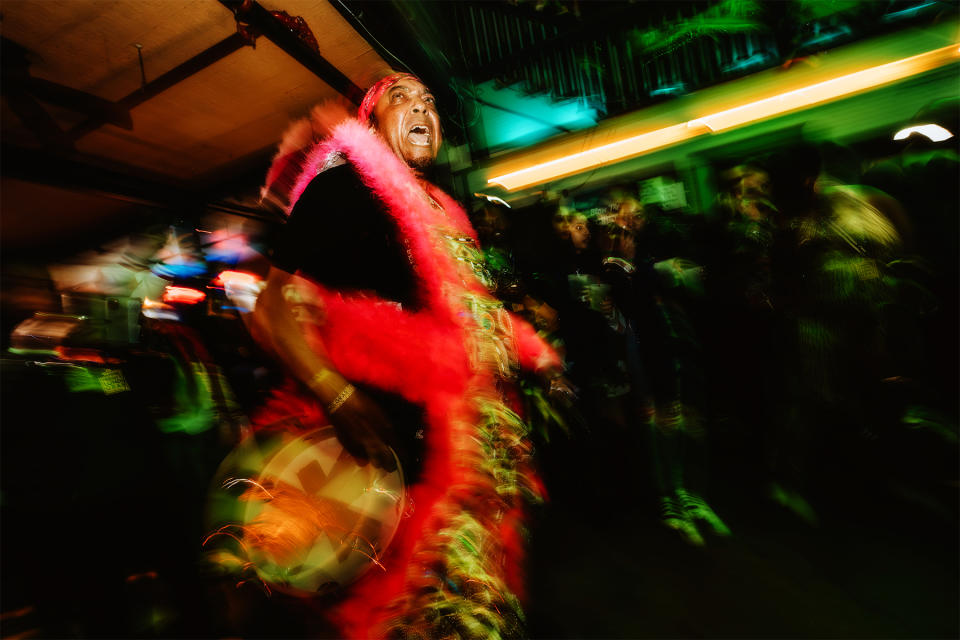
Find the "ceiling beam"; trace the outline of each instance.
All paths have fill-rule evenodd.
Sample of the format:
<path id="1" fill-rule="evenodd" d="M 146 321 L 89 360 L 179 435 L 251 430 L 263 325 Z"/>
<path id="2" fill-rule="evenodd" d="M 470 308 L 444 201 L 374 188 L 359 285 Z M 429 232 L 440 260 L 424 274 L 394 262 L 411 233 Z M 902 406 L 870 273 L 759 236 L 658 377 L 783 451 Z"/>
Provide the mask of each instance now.
<path id="1" fill-rule="evenodd" d="M 47 151 L 3 144 L 0 152 L 5 160 L 3 176 L 28 182 L 88 193 L 132 204 L 175 212 L 199 212 L 211 209 L 275 223 L 276 219 L 269 210 L 222 201 L 211 191 L 169 181 L 158 181 L 146 176 L 136 175 L 105 163 L 103 159 L 76 153 L 51 153 Z"/>
<path id="2" fill-rule="evenodd" d="M 28 129 L 46 146 L 53 148 L 70 149 L 73 140 L 66 135 L 41 102 L 57 106 L 128 129 L 132 129 L 132 121 L 128 110 L 98 96 L 41 78 L 30 75 L 31 54 L 26 48 L 5 37 L 0 37 L 0 58 L 3 82 L 0 88 L 11 109 Z"/>
<path id="3" fill-rule="evenodd" d="M 222 4 L 233 12 L 239 22 L 252 27 L 353 103 L 359 105 L 365 92 L 336 67 L 308 45 L 269 11 L 256 2 L 249 0 L 219 0 Z"/>
<path id="4" fill-rule="evenodd" d="M 239 33 L 234 33 L 142 86 L 117 102 L 117 107 L 128 112 L 132 109 L 236 51 L 252 43 Z M 94 117 L 82 122 L 69 130 L 68 135 L 71 140 L 75 140 L 99 128 L 108 121 L 102 117 Z"/>
<path id="5" fill-rule="evenodd" d="M 3 176 L 65 189 L 86 191 L 129 202 L 154 206 L 180 205 L 195 200 L 195 194 L 185 187 L 172 182 L 162 182 L 124 172 L 105 164 L 103 159 L 75 152 L 69 153 L 57 153 L 3 143 L 2 148 L 4 160 Z M 51 171 L 51 167 L 56 167 L 56 171 Z"/>

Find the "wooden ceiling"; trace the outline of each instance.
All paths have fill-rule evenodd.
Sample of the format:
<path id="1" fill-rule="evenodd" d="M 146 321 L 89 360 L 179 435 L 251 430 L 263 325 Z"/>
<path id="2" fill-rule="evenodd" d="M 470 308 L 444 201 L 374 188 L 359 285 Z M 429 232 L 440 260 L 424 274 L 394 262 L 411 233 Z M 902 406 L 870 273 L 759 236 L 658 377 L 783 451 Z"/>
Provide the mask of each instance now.
<path id="1" fill-rule="evenodd" d="M 290 121 L 306 114 L 314 104 L 343 94 L 264 35 L 256 38 L 253 46 L 244 45 L 144 100 L 141 88 L 236 33 L 238 24 L 228 0 L 2 0 L 2 29 L 5 51 L 2 129 L 5 171 L 18 161 L 16 150 L 32 150 L 120 171 L 191 189 L 205 188 L 223 175 L 226 168 L 269 155 Z M 317 54 L 353 84 L 363 88 L 389 67 L 327 0 L 259 0 L 263 9 L 302 17 L 315 36 L 319 47 Z M 116 113 L 112 124 L 91 119 L 90 103 Z M 23 49 L 21 68 L 11 69 L 8 43 Z M 87 95 L 71 100 L 71 90 Z"/>

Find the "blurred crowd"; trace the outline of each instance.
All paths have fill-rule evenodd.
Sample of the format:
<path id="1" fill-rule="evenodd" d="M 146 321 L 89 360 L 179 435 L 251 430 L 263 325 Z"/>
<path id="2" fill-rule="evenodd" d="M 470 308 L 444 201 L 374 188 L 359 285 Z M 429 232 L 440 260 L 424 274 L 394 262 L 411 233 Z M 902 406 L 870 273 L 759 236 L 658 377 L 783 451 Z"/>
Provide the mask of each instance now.
<path id="1" fill-rule="evenodd" d="M 722 513 L 710 503 L 710 488 L 748 486 L 813 527 L 821 524 L 821 510 L 864 497 L 906 499 L 952 522 L 956 508 L 957 155 L 915 138 L 894 158 L 874 163 L 835 143 L 799 143 L 759 157 L 742 158 L 714 167 L 715 199 L 707 211 L 652 196 L 639 180 L 592 194 L 544 193 L 540 201 L 519 211 L 488 201 L 475 219 L 502 298 L 524 313 L 564 356 L 577 393 L 566 406 L 545 411 L 532 390 L 531 407 L 544 423 L 560 423 L 571 440 L 627 454 L 641 489 L 636 495 L 689 545 L 703 545 L 709 537 L 731 535 Z M 571 460 L 551 461 L 556 437 L 544 453 L 556 484 L 570 474 Z M 598 473 L 616 457 L 602 454 Z M 582 448 L 575 444 L 569 458 L 582 458 Z"/>
<path id="2" fill-rule="evenodd" d="M 533 379 L 520 381 L 548 493 L 561 509 L 584 500 L 632 510 L 694 547 L 736 534 L 742 510 L 779 510 L 800 527 L 829 527 L 850 509 L 919 513 L 949 529 L 957 523 L 958 157 L 954 138 L 942 145 L 913 135 L 878 162 L 832 142 L 786 144 L 766 154 L 706 165 L 710 205 L 698 207 L 688 180 L 675 176 L 635 176 L 598 192 L 542 193 L 535 203 L 511 209 L 498 199 L 482 199 L 472 214 L 496 296 L 528 319 L 562 356 L 568 375 L 552 389 Z M 22 624 L 29 628 L 43 612 L 54 620 L 83 620 L 89 629 L 155 629 L 159 634 L 206 623 L 211 595 L 196 583 L 197 532 L 205 531 L 205 493 L 224 455 L 249 431 L 249 418 L 279 380 L 245 326 L 268 269 L 269 223 L 224 216 L 178 227 L 162 224 L 84 254 L 43 264 L 6 262 L 4 278 L 4 422 L 3 509 L 6 523 L 4 588 L 25 604 Z M 94 512 L 97 524 L 70 534 L 101 565 L 97 574 L 66 574 L 56 554 L 10 556 L 9 549 L 56 545 L 64 522 L 88 522 Z M 126 622 L 97 607 L 103 593 L 132 603 Z M 296 635 L 303 629 L 275 627 L 295 617 L 273 617 L 268 632 Z M 39 457 L 59 473 L 34 475 Z M 263 606 L 261 593 L 246 594 L 249 607 Z M 63 588 L 55 593 L 46 588 L 52 574 Z M 50 510 L 51 495 L 69 497 Z"/>

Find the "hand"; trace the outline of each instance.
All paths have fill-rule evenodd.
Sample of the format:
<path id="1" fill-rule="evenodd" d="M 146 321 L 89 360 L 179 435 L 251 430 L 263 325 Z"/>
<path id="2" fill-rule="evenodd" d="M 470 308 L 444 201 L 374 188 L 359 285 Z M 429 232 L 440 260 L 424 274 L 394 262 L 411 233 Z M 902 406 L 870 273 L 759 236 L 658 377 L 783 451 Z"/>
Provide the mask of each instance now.
<path id="1" fill-rule="evenodd" d="M 386 443 L 386 436 L 393 428 L 386 415 L 375 402 L 361 392 L 356 390 L 333 413 L 328 416 L 334 427 L 339 440 L 346 450 L 363 465 L 370 460 L 376 467 L 393 472 L 397 467 L 396 457 Z"/>
<path id="2" fill-rule="evenodd" d="M 551 378 L 548 394 L 551 397 L 572 403 L 577 397 L 578 390 L 567 377 L 562 375 Z"/>

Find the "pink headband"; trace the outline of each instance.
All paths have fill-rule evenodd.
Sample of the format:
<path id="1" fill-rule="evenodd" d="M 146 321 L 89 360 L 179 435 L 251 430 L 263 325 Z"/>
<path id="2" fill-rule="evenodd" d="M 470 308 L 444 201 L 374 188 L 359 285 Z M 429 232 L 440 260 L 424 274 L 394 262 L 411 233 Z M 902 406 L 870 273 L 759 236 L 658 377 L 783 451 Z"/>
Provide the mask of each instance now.
<path id="1" fill-rule="evenodd" d="M 414 75 L 404 72 L 399 72 L 384 77 L 368 89 L 362 101 L 358 111 L 358 118 L 361 123 L 366 123 L 369 119 L 378 101 L 386 91 L 400 80 L 409 78 L 421 82 Z"/>

